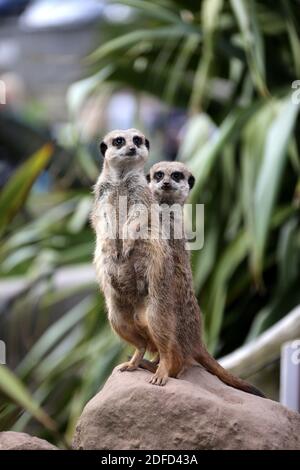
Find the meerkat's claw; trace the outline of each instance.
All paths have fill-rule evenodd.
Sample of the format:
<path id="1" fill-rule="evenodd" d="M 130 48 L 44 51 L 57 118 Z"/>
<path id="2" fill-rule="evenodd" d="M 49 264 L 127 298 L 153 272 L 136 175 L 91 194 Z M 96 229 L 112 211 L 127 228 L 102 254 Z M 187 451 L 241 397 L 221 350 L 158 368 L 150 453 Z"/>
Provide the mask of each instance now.
<path id="1" fill-rule="evenodd" d="M 154 385 L 163 386 L 167 383 L 168 376 L 166 375 L 162 375 L 155 373 L 157 374 L 153 375 L 149 382 Z"/>
<path id="2" fill-rule="evenodd" d="M 132 371 L 137 370 L 138 367 L 134 364 L 133 364 L 130 362 L 126 362 L 122 364 L 119 367 L 119 371 L 123 372 L 126 371 Z"/>

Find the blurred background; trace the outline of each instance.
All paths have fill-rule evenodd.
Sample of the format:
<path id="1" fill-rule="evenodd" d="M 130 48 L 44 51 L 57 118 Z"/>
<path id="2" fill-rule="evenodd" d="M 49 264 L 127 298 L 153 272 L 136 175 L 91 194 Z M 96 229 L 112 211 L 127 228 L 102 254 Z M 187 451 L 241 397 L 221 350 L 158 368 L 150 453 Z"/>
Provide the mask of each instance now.
<path id="1" fill-rule="evenodd" d="M 89 224 L 93 185 L 101 168 L 99 141 L 108 129 L 136 126 L 145 132 L 151 143 L 150 167 L 155 161 L 179 159 L 187 164 L 197 178 L 190 202 L 205 204 L 205 239 L 203 250 L 191 252 L 195 288 L 204 317 L 206 344 L 216 357 L 230 356 L 237 348 L 248 351 L 252 367 L 241 364 L 238 374 L 258 385 L 273 399 L 279 398 L 279 340 L 269 340 L 259 351 L 259 358 L 251 356 L 262 335 L 283 321 L 300 303 L 300 249 L 299 208 L 300 204 L 299 111 L 300 96 L 295 80 L 300 80 L 300 1 L 220 0 L 148 0 L 105 1 L 101 0 L 0 0 L 0 339 L 6 343 L 6 365 L 0 366 L 0 430 L 28 431 L 57 443 L 70 440 L 77 420 L 85 404 L 100 388 L 112 370 L 131 351 L 111 331 L 106 319 L 104 301 L 96 285 L 92 264 L 94 237 Z M 290 325 L 286 339 L 295 339 L 300 331 Z"/>

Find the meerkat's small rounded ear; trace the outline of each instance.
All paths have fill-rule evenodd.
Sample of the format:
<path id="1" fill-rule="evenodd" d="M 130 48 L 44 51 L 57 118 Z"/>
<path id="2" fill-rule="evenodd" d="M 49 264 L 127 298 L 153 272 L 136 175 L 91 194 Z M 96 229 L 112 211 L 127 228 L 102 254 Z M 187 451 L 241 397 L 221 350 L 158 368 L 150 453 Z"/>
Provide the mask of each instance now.
<path id="1" fill-rule="evenodd" d="M 107 146 L 103 140 L 100 144 L 100 150 L 104 158 L 105 154 L 106 150 L 107 150 Z"/>
<path id="2" fill-rule="evenodd" d="M 150 174 L 149 172 L 146 176 L 146 179 L 149 184 L 151 180 Z"/>
<path id="3" fill-rule="evenodd" d="M 150 143 L 148 139 L 146 137 L 145 141 L 145 145 L 148 150 L 150 149 Z"/>
<path id="4" fill-rule="evenodd" d="M 189 183 L 190 191 L 193 187 L 195 182 L 195 178 L 192 174 L 188 179 L 188 185 Z"/>

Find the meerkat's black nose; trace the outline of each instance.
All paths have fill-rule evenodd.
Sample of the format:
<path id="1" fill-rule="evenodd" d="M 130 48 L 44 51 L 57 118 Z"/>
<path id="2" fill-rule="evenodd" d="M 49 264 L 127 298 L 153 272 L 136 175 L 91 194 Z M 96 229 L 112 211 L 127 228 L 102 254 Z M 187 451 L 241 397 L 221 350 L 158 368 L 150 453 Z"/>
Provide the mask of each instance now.
<path id="1" fill-rule="evenodd" d="M 169 182 L 165 181 L 164 183 L 163 181 L 162 188 L 164 189 L 168 189 L 172 186 L 171 185 Z"/>
<path id="2" fill-rule="evenodd" d="M 136 154 L 136 148 L 134 147 L 130 147 L 128 152 L 129 153 L 127 154 L 132 156 Z"/>

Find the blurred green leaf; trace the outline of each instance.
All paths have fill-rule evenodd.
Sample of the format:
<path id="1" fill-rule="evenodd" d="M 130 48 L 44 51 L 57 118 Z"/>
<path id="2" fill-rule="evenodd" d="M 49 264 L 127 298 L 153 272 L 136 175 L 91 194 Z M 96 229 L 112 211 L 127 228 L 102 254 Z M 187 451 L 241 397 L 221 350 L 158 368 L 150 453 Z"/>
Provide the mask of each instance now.
<path id="1" fill-rule="evenodd" d="M 243 130 L 242 136 L 241 183 L 243 208 L 243 212 L 251 242 L 253 250 L 256 243 L 254 198 L 253 196 L 263 158 L 267 130 L 276 116 L 277 110 L 277 103 L 267 100 L 260 108 L 247 122 Z"/>
<path id="2" fill-rule="evenodd" d="M 300 234 L 299 222 L 296 217 L 294 217 L 287 221 L 283 226 L 280 231 L 277 254 L 278 258 L 279 277 L 278 278 L 278 289 L 279 293 L 287 290 L 290 285 L 297 279 L 300 254 L 297 244 L 297 238 Z"/>
<path id="3" fill-rule="evenodd" d="M 87 196 L 82 198 L 77 207 L 76 210 L 71 219 L 68 226 L 69 230 L 73 233 L 77 233 L 81 231 L 87 223 L 88 222 L 92 207 L 92 198 L 91 196 Z"/>
<path id="4" fill-rule="evenodd" d="M 145 29 L 137 30 L 130 32 L 105 43 L 90 55 L 89 60 L 92 62 L 98 61 L 103 59 L 110 54 L 117 51 L 121 51 L 127 47 L 135 44 L 141 41 L 152 41 L 160 43 L 165 40 L 171 37 L 176 38 L 181 37 L 193 33 L 201 34 L 189 25 L 183 23 L 180 25 L 168 26 L 157 28 L 153 31 Z"/>
<path id="5" fill-rule="evenodd" d="M 201 23 L 203 31 L 203 45 L 201 57 L 195 73 L 193 87 L 190 102 L 190 108 L 193 110 L 199 110 L 202 105 L 203 108 L 203 100 L 207 87 L 209 84 L 210 69 L 214 60 L 215 34 L 220 22 L 220 15 L 223 5 L 223 0 L 202 0 L 201 13 L 202 19 Z"/>
<path id="6" fill-rule="evenodd" d="M 172 103 L 177 92 L 179 91 L 182 78 L 182 76 L 192 55 L 198 46 L 200 41 L 200 37 L 196 34 L 192 34 L 181 42 L 183 42 L 181 50 L 177 55 L 174 64 L 170 73 L 170 78 L 167 83 L 164 95 L 166 102 Z"/>
<path id="7" fill-rule="evenodd" d="M 76 115 L 82 106 L 85 99 L 101 85 L 101 83 L 109 78 L 113 69 L 113 66 L 107 66 L 95 74 L 90 77 L 84 79 L 74 83 L 69 87 L 67 95 L 67 100 L 68 108 L 72 115 Z"/>
<path id="8" fill-rule="evenodd" d="M 291 47 L 296 72 L 298 77 L 300 76 L 300 42 L 295 21 L 289 0 L 281 0 L 281 3 L 286 16 L 286 22 L 287 30 Z"/>
<path id="9" fill-rule="evenodd" d="M 48 429 L 52 431 L 56 431 L 56 425 L 52 419 L 47 415 L 45 411 L 38 406 L 32 398 L 30 393 L 22 383 L 6 366 L 0 365 L 0 389 L 11 399 L 20 406 L 25 409 Z"/>
<path id="10" fill-rule="evenodd" d="M 85 299 L 61 318 L 44 333 L 19 365 L 17 371 L 21 376 L 25 377 L 37 363 L 39 363 L 47 352 L 51 350 L 58 340 L 62 337 L 80 321 L 87 313 L 88 309 L 92 308 L 94 304 L 91 297 Z"/>
<path id="11" fill-rule="evenodd" d="M 256 86 L 262 95 L 267 95 L 267 91 L 265 79 L 265 71 L 264 48 L 263 39 L 258 24 L 256 13 L 256 5 L 254 0 L 231 0 L 230 3 L 237 19 L 242 36 L 250 71 L 254 82 Z"/>
<path id="12" fill-rule="evenodd" d="M 10 222 L 24 204 L 27 196 L 32 186 L 42 170 L 46 167 L 53 153 L 53 148 L 51 144 L 47 144 L 26 161 L 15 173 L 3 189 L 0 195 L 0 236 L 4 231 Z"/>
<path id="13" fill-rule="evenodd" d="M 251 115 L 251 110 L 242 110 L 234 111 L 225 118 L 220 128 L 214 130 L 209 140 L 202 148 L 197 149 L 197 143 L 195 142 L 194 146 L 197 150 L 195 152 L 190 158 L 188 162 L 189 167 L 196 178 L 195 186 L 192 193 L 192 201 L 198 198 L 202 190 L 205 183 L 206 183 L 212 169 L 216 162 L 217 157 L 220 156 L 223 147 L 228 140 L 233 138 L 233 136 L 243 125 L 247 116 Z M 195 137 L 197 139 L 196 134 Z"/>
<path id="14" fill-rule="evenodd" d="M 223 318 L 224 309 L 226 300 L 227 288 L 230 278 L 233 274 L 236 268 L 246 256 L 249 245 L 249 238 L 246 233 L 241 233 L 236 238 L 224 251 L 216 267 L 211 283 L 210 295 L 208 303 L 208 309 L 205 316 L 205 322 L 207 343 L 210 350 L 214 351 L 216 347 Z"/>
<path id="15" fill-rule="evenodd" d="M 261 273 L 264 253 L 272 214 L 277 195 L 280 188 L 284 168 L 287 158 L 287 147 L 292 134 L 299 109 L 299 105 L 295 105 L 292 101 L 290 95 L 280 103 L 277 115 L 267 132 L 262 163 L 254 193 L 254 225 L 255 243 L 253 247 L 253 254 L 252 263 L 253 271 L 258 277 Z"/>
<path id="16" fill-rule="evenodd" d="M 181 22 L 180 16 L 176 13 L 171 10 L 170 4 L 165 7 L 157 2 L 154 3 L 149 1 L 143 0 L 116 0 L 111 3 L 124 4 L 130 7 L 135 8 L 149 15 L 162 21 L 165 21 L 169 23 L 177 23 Z"/>

